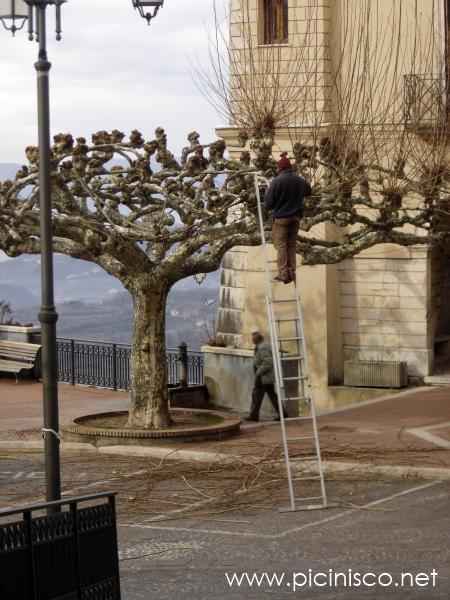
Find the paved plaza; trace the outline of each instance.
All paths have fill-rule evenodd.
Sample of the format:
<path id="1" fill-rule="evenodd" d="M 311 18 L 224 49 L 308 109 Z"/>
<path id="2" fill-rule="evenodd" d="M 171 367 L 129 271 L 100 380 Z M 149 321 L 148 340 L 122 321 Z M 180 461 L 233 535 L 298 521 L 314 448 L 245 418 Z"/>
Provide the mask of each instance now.
<path id="1" fill-rule="evenodd" d="M 321 416 L 319 420 L 320 437 L 324 458 L 328 460 L 393 465 L 409 465 L 429 467 L 450 467 L 450 388 L 422 387 L 344 410 Z M 0 417 L 0 441 L 16 441 L 39 440 L 42 421 L 42 388 L 40 384 L 22 382 L 17 385 L 10 380 L 0 379 L 1 412 Z M 280 446 L 280 429 L 278 424 L 273 422 L 262 422 L 258 424 L 243 424 L 241 436 L 219 442 L 181 443 L 170 445 L 174 448 L 245 455 L 263 455 Z M 126 393 L 79 386 L 60 385 L 61 426 L 66 425 L 79 415 L 128 409 L 128 397 Z M 289 423 L 292 435 L 302 434 L 308 424 Z M 299 444 L 300 454 L 303 447 Z"/>
<path id="2" fill-rule="evenodd" d="M 124 600 L 181 599 L 210 600 L 282 598 L 294 597 L 347 600 L 396 598 L 407 600 L 448 600 L 450 589 L 450 550 L 447 536 L 450 529 L 449 482 L 389 480 L 373 478 L 343 478 L 328 481 L 329 498 L 337 505 L 329 510 L 288 513 L 280 513 L 278 508 L 287 502 L 287 491 L 281 471 L 277 476 L 279 482 L 266 493 L 251 493 L 239 500 L 223 502 L 223 496 L 241 486 L 244 475 L 237 473 L 234 464 L 220 472 L 220 480 L 189 464 L 167 464 L 162 475 L 155 460 L 149 463 L 148 459 L 111 459 L 107 457 L 74 456 L 66 455 L 63 462 L 63 483 L 67 494 L 73 494 L 112 490 L 118 492 L 118 514 L 122 587 Z M 38 500 L 44 482 L 42 457 L 38 453 L 19 457 L 3 454 L 0 459 L 0 505 Z M 309 573 L 348 573 L 350 568 L 353 573 L 383 574 L 383 584 L 392 576 L 392 587 L 372 586 L 372 579 L 368 579 L 369 587 L 343 585 L 309 588 L 303 577 Z M 437 572 L 435 584 L 419 587 L 408 582 L 399 588 L 402 575 L 430 577 L 433 572 Z M 208 496 L 220 496 L 223 503 L 209 503 Z"/>
<path id="3" fill-rule="evenodd" d="M 147 456 L 103 455 L 94 448 L 75 453 L 63 442 L 63 489 L 66 496 L 114 490 L 118 495 L 118 519 L 123 599 L 130 600 L 168 599 L 221 600 L 303 597 L 321 600 L 448 599 L 450 592 L 450 508 L 450 390 L 446 388 L 422 388 L 318 418 L 324 459 L 344 469 L 328 475 L 327 488 L 331 509 L 281 513 L 288 500 L 287 485 L 281 459 L 279 424 L 268 422 L 243 426 L 240 436 L 223 441 L 155 446 Z M 0 505 L 1 509 L 43 500 L 44 466 L 40 447 L 41 385 L 0 380 Z M 127 394 L 95 389 L 60 385 L 61 416 L 63 425 L 82 414 L 127 408 Z M 415 478 L 404 478 L 409 467 L 418 469 Z M 300 443 L 293 452 L 300 459 L 305 450 Z M 361 465 L 358 471 L 345 468 L 348 463 Z M 302 492 L 310 496 L 310 483 L 304 483 Z M 300 431 L 303 426 L 289 422 L 292 431 Z M 180 459 L 166 459 L 176 449 Z M 186 460 L 201 454 L 205 460 Z M 420 477 L 421 470 L 428 473 L 427 480 Z"/>

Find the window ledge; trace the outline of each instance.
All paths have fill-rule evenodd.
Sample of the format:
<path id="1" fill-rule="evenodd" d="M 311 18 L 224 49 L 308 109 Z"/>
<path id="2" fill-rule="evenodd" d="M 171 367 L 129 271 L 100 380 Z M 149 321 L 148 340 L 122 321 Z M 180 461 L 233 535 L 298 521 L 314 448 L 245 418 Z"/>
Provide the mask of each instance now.
<path id="1" fill-rule="evenodd" d="M 258 44 L 257 47 L 260 48 L 266 48 L 281 47 L 285 48 L 293 46 L 292 45 L 292 44 L 288 42 L 289 43 L 285 43 L 267 44 Z"/>

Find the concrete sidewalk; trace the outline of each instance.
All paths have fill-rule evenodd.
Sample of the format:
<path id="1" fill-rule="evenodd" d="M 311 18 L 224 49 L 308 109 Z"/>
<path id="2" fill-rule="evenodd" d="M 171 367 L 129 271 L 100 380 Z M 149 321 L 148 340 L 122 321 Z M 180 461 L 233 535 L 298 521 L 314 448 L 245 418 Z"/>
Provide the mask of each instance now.
<path id="1" fill-rule="evenodd" d="M 413 390 L 351 408 L 320 416 L 318 420 L 322 452 L 325 460 L 359 462 L 383 465 L 406 465 L 450 468 L 450 388 L 418 388 Z M 280 427 L 276 424 L 244 425 L 243 430 L 247 435 L 243 436 L 238 440 L 230 440 L 219 445 L 222 451 L 225 447 L 233 445 L 240 450 L 239 454 L 261 452 L 280 441 Z M 303 422 L 288 423 L 288 434 L 292 437 L 305 434 L 312 430 L 311 425 Z M 306 446 L 299 443 L 294 447 L 300 455 L 306 452 Z"/>
<path id="2" fill-rule="evenodd" d="M 450 468 L 450 388 L 417 388 L 394 396 L 320 416 L 319 421 L 320 437 L 324 460 L 367 464 L 443 468 Z M 0 441 L 36 441 L 40 439 L 40 429 L 42 421 L 42 388 L 40 384 L 21 383 L 17 384 L 3 378 L 0 382 Z M 194 452 L 228 454 L 244 457 L 280 456 L 280 427 L 278 423 L 263 422 L 258 424 L 243 424 L 240 436 L 225 441 L 170 444 L 170 448 Z M 78 386 L 60 385 L 61 425 L 67 424 L 75 417 L 84 414 L 114 410 L 126 410 L 128 403 L 128 394 Z M 288 423 L 289 435 L 293 436 L 306 434 L 311 426 L 304 422 Z M 299 442 L 293 448 L 293 455 L 307 454 L 309 450 L 305 443 Z M 155 447 L 169 448 L 167 443 L 155 443 Z"/>

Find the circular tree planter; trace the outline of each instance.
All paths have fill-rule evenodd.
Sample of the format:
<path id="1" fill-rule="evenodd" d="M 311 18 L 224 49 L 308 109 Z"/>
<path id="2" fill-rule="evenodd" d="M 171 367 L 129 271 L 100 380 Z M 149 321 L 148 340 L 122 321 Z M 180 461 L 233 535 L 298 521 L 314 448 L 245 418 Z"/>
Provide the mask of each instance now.
<path id="1" fill-rule="evenodd" d="M 73 424 L 64 428 L 64 439 L 68 441 L 87 443 L 98 445 L 154 445 L 155 443 L 176 441 L 181 442 L 224 439 L 239 433 L 241 420 L 238 416 L 212 410 L 186 409 L 172 408 L 171 413 L 174 425 L 166 429 L 133 429 L 127 427 L 128 411 L 102 413 L 84 416 L 75 419 Z"/>

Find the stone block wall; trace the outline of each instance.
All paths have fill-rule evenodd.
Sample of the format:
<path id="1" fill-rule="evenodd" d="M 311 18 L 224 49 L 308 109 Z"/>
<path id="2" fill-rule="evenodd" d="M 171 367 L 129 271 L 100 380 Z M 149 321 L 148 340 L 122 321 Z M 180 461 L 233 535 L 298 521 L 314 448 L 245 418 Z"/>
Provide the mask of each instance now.
<path id="1" fill-rule="evenodd" d="M 231 0 L 230 21 L 230 39 L 237 65 L 242 65 L 236 78 L 231 78 L 231 87 L 240 85 L 239 79 L 246 76 L 245 62 L 248 62 L 249 30 L 251 34 L 251 47 L 257 50 L 252 59 L 255 65 L 259 59 L 262 64 L 267 64 L 268 52 L 271 58 L 269 64 L 276 58 L 280 86 L 286 88 L 288 96 L 292 97 L 293 89 L 298 87 L 299 93 L 298 98 L 301 105 L 298 115 L 291 115 L 291 126 L 295 125 L 294 120 L 299 123 L 312 122 L 316 119 L 316 113 L 320 112 L 323 121 L 328 121 L 331 113 L 330 104 L 331 69 L 330 50 L 330 38 L 332 15 L 332 0 L 322 0 L 315 2 L 308 0 L 289 0 L 289 40 L 287 44 L 264 45 L 262 33 L 263 29 L 263 0 Z"/>
<path id="2" fill-rule="evenodd" d="M 341 319 L 344 355 L 345 360 L 394 360 L 407 362 L 409 375 L 413 377 L 421 377 L 431 374 L 433 367 L 432 303 L 430 277 L 430 258 L 425 250 L 417 255 L 400 258 L 375 257 L 371 258 L 356 258 L 343 261 L 339 266 L 339 277 L 341 301 Z"/>
<path id="3" fill-rule="evenodd" d="M 220 297 L 217 322 L 218 339 L 229 347 L 240 348 L 253 348 L 251 337 L 252 330 L 257 329 L 267 336 L 269 330 L 266 307 L 266 282 L 264 252 L 261 247 L 236 247 L 226 254 L 222 263 Z M 268 250 L 271 259 L 275 260 L 275 253 L 271 245 Z"/>
<path id="4" fill-rule="evenodd" d="M 221 270 L 220 295 L 216 329 L 219 334 L 220 341 L 231 347 L 238 347 L 242 346 L 242 335 L 246 298 L 247 250 L 236 248 L 227 253 L 223 260 Z"/>

